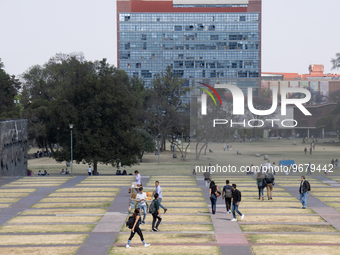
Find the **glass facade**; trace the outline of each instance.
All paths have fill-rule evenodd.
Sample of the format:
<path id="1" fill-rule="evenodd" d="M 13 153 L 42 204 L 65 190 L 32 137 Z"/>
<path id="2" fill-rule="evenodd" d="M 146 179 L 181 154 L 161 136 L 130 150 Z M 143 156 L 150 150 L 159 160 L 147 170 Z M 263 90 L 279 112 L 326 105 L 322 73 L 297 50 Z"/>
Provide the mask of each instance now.
<path id="1" fill-rule="evenodd" d="M 164 70 L 170 65 L 178 76 L 187 80 L 185 85 L 194 87 L 199 81 L 213 85 L 218 82 L 237 85 L 245 90 L 247 86 L 259 88 L 260 58 L 260 32 L 259 13 L 119 13 L 119 68 L 126 71 L 130 76 L 142 78 L 148 86 L 154 74 Z M 200 93 L 197 89 L 193 93 Z"/>

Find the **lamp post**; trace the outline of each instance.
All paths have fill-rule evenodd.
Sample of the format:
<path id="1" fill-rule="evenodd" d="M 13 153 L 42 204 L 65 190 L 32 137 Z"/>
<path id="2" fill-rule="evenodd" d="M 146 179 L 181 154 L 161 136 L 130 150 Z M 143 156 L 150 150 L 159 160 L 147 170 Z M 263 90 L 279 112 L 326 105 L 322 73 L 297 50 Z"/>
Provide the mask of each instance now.
<path id="1" fill-rule="evenodd" d="M 69 126 L 71 133 L 71 176 L 73 176 L 73 150 L 72 141 L 73 143 L 72 138 L 72 134 L 73 124 L 69 124 Z"/>

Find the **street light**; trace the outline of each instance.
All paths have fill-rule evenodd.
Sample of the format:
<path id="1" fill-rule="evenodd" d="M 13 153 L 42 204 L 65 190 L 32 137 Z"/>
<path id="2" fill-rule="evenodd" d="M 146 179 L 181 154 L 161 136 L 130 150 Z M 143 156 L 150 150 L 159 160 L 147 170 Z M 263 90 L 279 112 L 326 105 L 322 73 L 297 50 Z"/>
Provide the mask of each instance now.
<path id="1" fill-rule="evenodd" d="M 69 126 L 71 133 L 71 176 L 73 176 L 73 155 L 72 140 L 72 134 L 73 124 L 69 124 Z"/>

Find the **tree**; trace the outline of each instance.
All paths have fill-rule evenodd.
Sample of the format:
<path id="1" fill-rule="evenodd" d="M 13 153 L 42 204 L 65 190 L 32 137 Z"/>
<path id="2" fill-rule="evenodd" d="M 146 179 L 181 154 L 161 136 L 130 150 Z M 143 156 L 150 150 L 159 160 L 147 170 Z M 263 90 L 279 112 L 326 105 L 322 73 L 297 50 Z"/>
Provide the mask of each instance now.
<path id="1" fill-rule="evenodd" d="M 135 129 L 137 125 L 136 116 L 134 110 L 138 103 L 136 93 L 132 89 L 131 83 L 128 76 L 124 71 L 120 71 L 106 63 L 106 58 L 101 61 L 94 63 L 94 70 L 82 74 L 82 63 L 79 62 L 77 70 L 81 73 L 76 73 L 71 86 L 64 98 L 59 98 L 56 100 L 57 108 L 57 113 L 61 122 L 61 130 L 65 133 L 61 138 L 63 146 L 61 151 L 57 153 L 55 157 L 58 161 L 70 160 L 70 144 L 68 124 L 70 123 L 74 124 L 73 132 L 74 136 L 73 156 L 76 161 L 94 165 L 94 171 L 96 174 L 98 163 L 116 165 L 116 158 L 125 165 L 129 166 L 136 163 L 142 150 L 142 138 L 136 134 Z"/>
<path id="2" fill-rule="evenodd" d="M 140 157 L 140 162 L 142 162 L 142 158 L 145 152 L 146 152 L 150 153 L 155 151 L 156 147 L 156 145 L 153 136 L 146 131 L 146 130 L 138 128 L 136 128 L 136 134 L 142 138 L 142 149 Z"/>
<path id="3" fill-rule="evenodd" d="M 146 125 L 147 127 L 157 139 L 157 147 L 159 152 L 160 147 L 158 138 L 161 138 L 161 144 L 164 144 L 166 135 L 175 127 L 179 128 L 181 121 L 183 115 L 184 117 L 186 106 L 182 102 L 182 98 L 189 90 L 189 88 L 183 86 L 184 80 L 175 75 L 170 67 L 167 67 L 166 71 L 155 75 L 151 85 L 147 90 L 146 103 L 145 105 L 146 109 Z M 188 130 L 184 131 L 188 133 Z"/>
<path id="4" fill-rule="evenodd" d="M 21 84 L 18 79 L 16 79 L 14 75 L 8 75 L 4 69 L 4 65 L 1 60 L 1 57 L 0 60 L 0 119 L 19 118 L 20 116 L 20 107 L 16 107 L 14 100 L 17 95 L 20 88 L 21 88 Z"/>
<path id="5" fill-rule="evenodd" d="M 331 60 L 332 66 L 332 70 L 340 68 L 340 53 L 336 53 L 336 57 L 332 59 Z"/>

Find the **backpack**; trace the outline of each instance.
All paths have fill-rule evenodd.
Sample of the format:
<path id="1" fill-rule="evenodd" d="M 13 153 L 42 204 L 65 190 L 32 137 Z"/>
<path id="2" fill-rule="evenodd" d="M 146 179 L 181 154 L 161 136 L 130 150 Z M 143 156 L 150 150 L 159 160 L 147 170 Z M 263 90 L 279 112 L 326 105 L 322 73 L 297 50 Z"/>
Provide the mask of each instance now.
<path id="1" fill-rule="evenodd" d="M 231 189 L 227 188 L 225 190 L 225 198 L 231 198 L 232 196 L 232 189 L 230 188 Z"/>
<path id="2" fill-rule="evenodd" d="M 126 227 L 129 227 L 127 228 L 132 229 L 135 221 L 135 218 L 131 216 L 130 216 L 127 222 L 126 223 Z"/>
<path id="3" fill-rule="evenodd" d="M 153 200 L 150 205 L 149 208 L 149 213 L 153 214 L 157 211 L 156 210 L 154 203 L 154 200 Z"/>
<path id="4" fill-rule="evenodd" d="M 239 190 L 240 198 L 240 203 L 241 201 L 241 192 Z"/>
<path id="5" fill-rule="evenodd" d="M 310 183 L 309 182 L 305 180 L 307 189 L 307 191 L 310 191 L 311 190 Z"/>
<path id="6" fill-rule="evenodd" d="M 267 180 L 266 178 L 263 178 L 262 182 L 262 186 L 263 188 L 267 187 L 267 183 L 268 185 Z"/>

